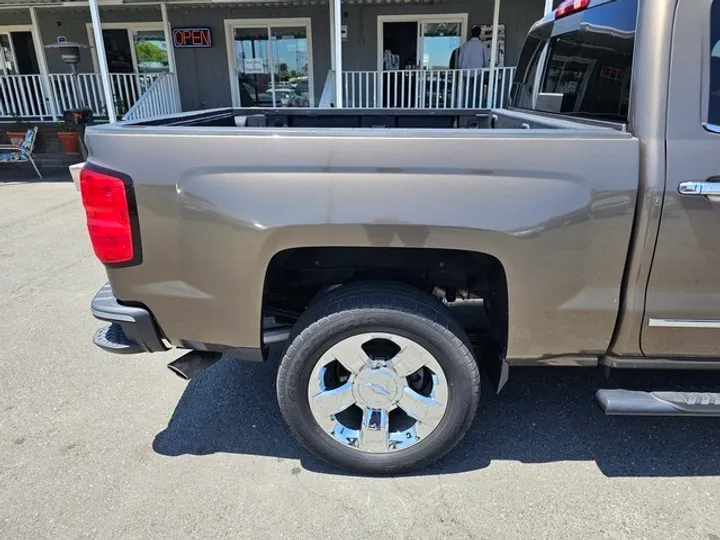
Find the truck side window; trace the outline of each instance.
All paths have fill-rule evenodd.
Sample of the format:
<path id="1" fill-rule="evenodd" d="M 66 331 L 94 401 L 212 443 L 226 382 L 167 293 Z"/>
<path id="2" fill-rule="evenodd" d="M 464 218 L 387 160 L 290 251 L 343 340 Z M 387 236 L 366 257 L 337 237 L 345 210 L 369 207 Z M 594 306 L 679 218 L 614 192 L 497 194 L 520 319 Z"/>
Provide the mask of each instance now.
<path id="1" fill-rule="evenodd" d="M 708 123 L 712 124 L 716 126 L 720 126 L 720 0 L 714 0 L 712 5 L 710 21 L 711 23 L 711 46 L 710 73 L 710 87 L 708 117 Z"/>
<path id="2" fill-rule="evenodd" d="M 514 106 L 528 109 L 532 108 L 534 83 L 538 67 L 539 62 L 542 56 L 541 52 L 548 39 L 537 32 L 531 31 L 527 38 L 519 59 L 516 76 L 511 92 L 511 99 Z"/>
<path id="3" fill-rule="evenodd" d="M 628 117 L 638 4 L 638 0 L 617 0 L 593 6 L 583 11 L 554 22 L 542 74 L 539 91 L 534 105 L 521 97 L 532 94 L 532 68 L 532 62 L 527 60 L 527 67 L 519 61 L 513 96 L 513 105 L 534 110 L 616 122 L 627 122 Z M 538 59 L 530 53 L 538 46 L 529 38 L 520 58 Z"/>

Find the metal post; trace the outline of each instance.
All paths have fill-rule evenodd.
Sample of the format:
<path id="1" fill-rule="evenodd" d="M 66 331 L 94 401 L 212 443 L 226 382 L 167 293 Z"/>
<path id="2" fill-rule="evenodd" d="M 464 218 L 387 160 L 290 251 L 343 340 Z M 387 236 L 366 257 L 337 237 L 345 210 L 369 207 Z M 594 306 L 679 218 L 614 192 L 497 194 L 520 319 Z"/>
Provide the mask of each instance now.
<path id="1" fill-rule="evenodd" d="M 342 39 L 341 34 L 342 12 L 341 0 L 333 0 L 334 20 L 334 24 L 330 31 L 334 34 L 335 78 L 336 102 L 336 108 L 343 108 L 342 83 Z"/>
<path id="2" fill-rule="evenodd" d="M 554 4 L 553 0 L 545 0 L 544 16 L 545 15 L 546 15 L 553 11 L 553 4 Z"/>
<path id="3" fill-rule="evenodd" d="M 496 60 L 498 47 L 498 31 L 500 7 L 500 0 L 494 0 L 493 24 L 492 31 L 492 36 L 490 56 L 490 62 L 489 66 L 490 70 L 490 78 L 488 86 L 488 102 L 489 108 L 493 108 L 495 105 L 494 101 Z"/>
<path id="4" fill-rule="evenodd" d="M 94 36 L 97 59 L 99 68 L 109 121 L 113 123 L 117 121 L 115 106 L 105 50 L 100 17 L 97 0 L 89 0 L 89 5 Z"/>
<path id="5" fill-rule="evenodd" d="M 43 91 L 47 97 L 50 111 L 53 121 L 58 121 L 58 109 L 56 103 L 53 89 L 50 83 L 46 58 L 40 33 L 36 10 L 33 5 L 29 8 L 32 25 L 32 37 L 41 77 Z"/>

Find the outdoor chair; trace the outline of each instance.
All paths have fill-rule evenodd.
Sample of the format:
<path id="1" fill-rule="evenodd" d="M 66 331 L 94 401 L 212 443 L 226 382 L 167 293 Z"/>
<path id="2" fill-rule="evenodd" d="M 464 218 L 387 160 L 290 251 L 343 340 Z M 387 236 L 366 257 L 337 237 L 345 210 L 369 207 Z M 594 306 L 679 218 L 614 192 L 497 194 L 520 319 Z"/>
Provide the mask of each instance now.
<path id="1" fill-rule="evenodd" d="M 40 179 L 43 178 L 38 168 L 33 159 L 32 154 L 37 136 L 38 128 L 34 127 L 26 132 L 24 139 L 19 148 L 13 145 L 0 145 L 0 163 L 13 163 L 30 161 Z"/>

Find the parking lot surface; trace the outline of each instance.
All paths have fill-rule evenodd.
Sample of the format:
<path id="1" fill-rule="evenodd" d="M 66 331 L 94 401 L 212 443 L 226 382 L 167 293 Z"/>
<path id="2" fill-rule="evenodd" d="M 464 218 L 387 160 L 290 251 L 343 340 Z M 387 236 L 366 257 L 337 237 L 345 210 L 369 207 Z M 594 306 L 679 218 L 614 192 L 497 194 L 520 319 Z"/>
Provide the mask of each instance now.
<path id="1" fill-rule="evenodd" d="M 78 194 L 72 183 L 0 183 L 0 539 L 149 538 L 239 538 L 258 539 L 349 538 L 616 539 L 671 538 L 720 540 L 720 419 L 604 418 L 592 400 L 595 388 L 608 384 L 601 370 L 536 368 L 513 370 L 508 387 L 497 397 L 486 387 L 478 416 L 468 436 L 451 455 L 425 471 L 397 478 L 362 478 L 328 468 L 299 448 L 284 427 L 275 399 L 276 359 L 260 365 L 225 359 L 187 384 L 164 368 L 178 353 L 124 357 L 107 354 L 93 346 L 90 337 L 99 324 L 89 314 L 89 301 L 105 279 L 103 268 L 92 256 Z"/>

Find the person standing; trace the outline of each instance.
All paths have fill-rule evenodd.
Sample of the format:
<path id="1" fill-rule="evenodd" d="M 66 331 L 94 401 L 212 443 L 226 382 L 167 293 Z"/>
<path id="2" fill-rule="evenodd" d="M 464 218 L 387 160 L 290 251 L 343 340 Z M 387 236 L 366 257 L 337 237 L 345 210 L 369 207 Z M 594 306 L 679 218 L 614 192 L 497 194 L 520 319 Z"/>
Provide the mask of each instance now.
<path id="1" fill-rule="evenodd" d="M 471 38 L 460 48 L 458 65 L 459 69 L 481 69 L 486 67 L 488 54 L 484 43 L 480 40 L 481 32 L 481 27 L 478 25 L 474 25 L 471 30 Z"/>
<path id="2" fill-rule="evenodd" d="M 485 45 L 480 38 L 482 31 L 480 25 L 474 25 L 471 29 L 471 39 L 466 42 L 460 49 L 457 55 L 457 67 L 462 70 L 475 70 L 484 69 L 487 65 L 488 54 Z M 485 79 L 484 74 L 471 71 L 469 72 L 461 72 L 460 83 L 458 90 L 458 98 L 464 107 L 478 107 L 482 100 L 485 92 L 484 83 Z M 468 81 L 463 80 L 466 76 Z M 465 93 L 469 94 L 467 96 L 463 95 Z"/>

